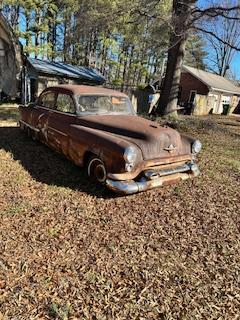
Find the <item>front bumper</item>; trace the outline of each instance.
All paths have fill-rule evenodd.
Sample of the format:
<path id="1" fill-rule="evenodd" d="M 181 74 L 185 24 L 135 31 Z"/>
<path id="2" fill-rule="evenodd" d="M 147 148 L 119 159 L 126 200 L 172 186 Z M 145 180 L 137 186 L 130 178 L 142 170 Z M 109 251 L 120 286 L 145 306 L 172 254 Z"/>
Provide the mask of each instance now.
<path id="1" fill-rule="evenodd" d="M 119 194 L 126 195 L 144 191 L 166 185 L 170 184 L 174 184 L 182 180 L 184 180 L 198 176 L 200 172 L 198 167 L 194 162 L 190 162 L 172 169 L 154 170 L 154 168 L 143 171 L 142 177 L 138 180 L 130 180 L 120 181 L 109 179 L 106 180 L 106 186 L 111 190 Z"/>

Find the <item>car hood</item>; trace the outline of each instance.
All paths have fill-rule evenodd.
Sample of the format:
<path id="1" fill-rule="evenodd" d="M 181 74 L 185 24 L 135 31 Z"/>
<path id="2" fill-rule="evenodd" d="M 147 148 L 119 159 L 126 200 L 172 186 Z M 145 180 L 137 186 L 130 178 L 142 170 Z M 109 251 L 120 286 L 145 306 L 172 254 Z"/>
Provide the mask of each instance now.
<path id="1" fill-rule="evenodd" d="M 161 157 L 176 156 L 190 153 L 189 143 L 185 144 L 180 134 L 175 130 L 168 127 L 161 126 L 157 123 L 137 116 L 129 115 L 90 115 L 92 116 L 78 117 L 78 125 L 89 127 L 109 133 L 117 136 L 136 145 L 141 149 L 144 161 Z"/>

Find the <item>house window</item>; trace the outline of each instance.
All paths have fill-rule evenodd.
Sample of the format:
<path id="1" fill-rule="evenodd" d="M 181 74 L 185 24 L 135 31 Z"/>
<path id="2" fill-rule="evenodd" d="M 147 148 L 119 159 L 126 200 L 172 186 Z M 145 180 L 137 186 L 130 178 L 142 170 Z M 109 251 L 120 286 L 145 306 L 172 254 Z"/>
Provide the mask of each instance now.
<path id="1" fill-rule="evenodd" d="M 189 101 L 187 102 L 191 103 L 194 103 L 195 98 L 197 91 L 195 90 L 191 90 L 190 93 L 189 97 Z"/>
<path id="2" fill-rule="evenodd" d="M 58 94 L 56 106 L 57 110 L 65 113 L 69 113 L 74 114 L 75 112 L 75 108 L 73 100 L 70 95 L 64 94 Z"/>

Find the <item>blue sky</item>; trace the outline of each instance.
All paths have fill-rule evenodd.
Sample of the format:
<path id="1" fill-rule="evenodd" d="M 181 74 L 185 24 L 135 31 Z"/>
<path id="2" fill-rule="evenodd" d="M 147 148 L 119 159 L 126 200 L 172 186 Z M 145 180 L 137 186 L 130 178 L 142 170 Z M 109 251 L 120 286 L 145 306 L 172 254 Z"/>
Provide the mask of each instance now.
<path id="1" fill-rule="evenodd" d="M 236 79 L 240 80 L 240 52 L 238 52 L 236 51 L 231 64 L 230 65 L 231 74 L 235 76 L 236 78 Z M 224 1 L 216 0 L 199 0 L 198 2 L 198 6 L 201 7 L 207 7 L 212 6 L 213 1 L 214 3 L 219 5 L 223 5 Z M 237 0 L 229 0 L 229 2 L 232 6 L 233 5 L 237 3 Z M 211 52 L 208 53 L 211 55 Z M 221 27 L 220 25 L 219 27 Z"/>
<path id="2" fill-rule="evenodd" d="M 238 80 L 240 80 L 240 53 L 238 52 L 234 58 L 232 63 L 232 67 L 234 72 L 235 73 Z"/>

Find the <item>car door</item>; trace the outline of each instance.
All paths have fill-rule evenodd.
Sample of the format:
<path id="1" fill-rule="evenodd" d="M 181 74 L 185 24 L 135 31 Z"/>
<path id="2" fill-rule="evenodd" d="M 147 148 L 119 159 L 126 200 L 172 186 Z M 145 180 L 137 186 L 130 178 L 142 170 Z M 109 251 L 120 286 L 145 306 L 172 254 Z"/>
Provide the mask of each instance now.
<path id="1" fill-rule="evenodd" d="M 62 153 L 66 156 L 68 156 L 69 140 L 69 126 L 76 123 L 76 108 L 75 103 L 71 95 L 63 93 L 58 93 L 56 97 L 55 109 L 50 115 L 48 125 L 49 130 L 48 134 L 49 144 L 58 151 Z"/>
<path id="2" fill-rule="evenodd" d="M 33 126 L 39 129 L 39 139 L 48 144 L 48 123 L 50 114 L 55 107 L 55 103 L 56 95 L 55 93 L 51 91 L 47 91 L 42 94 L 39 98 L 37 102 L 35 107 L 33 108 L 32 119 Z"/>

